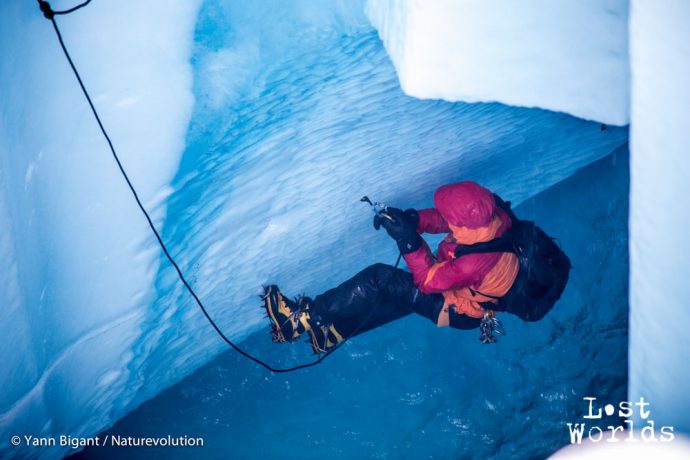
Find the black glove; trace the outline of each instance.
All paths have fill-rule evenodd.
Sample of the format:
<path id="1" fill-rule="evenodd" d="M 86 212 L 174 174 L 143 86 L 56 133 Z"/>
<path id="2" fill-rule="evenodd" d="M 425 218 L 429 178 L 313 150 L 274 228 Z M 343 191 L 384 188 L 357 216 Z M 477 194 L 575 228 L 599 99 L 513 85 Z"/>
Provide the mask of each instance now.
<path id="1" fill-rule="evenodd" d="M 374 227 L 377 231 L 382 225 L 385 229 L 387 223 L 393 223 L 404 222 L 404 224 L 412 227 L 415 231 L 419 225 L 419 216 L 416 210 L 410 209 L 403 211 L 397 208 L 389 207 L 382 213 L 376 214 L 374 218 Z"/>
<path id="2" fill-rule="evenodd" d="M 388 207 L 385 211 L 377 214 L 374 218 L 374 227 L 377 231 L 381 227 L 385 228 L 387 232 L 396 242 L 402 254 L 407 254 L 416 251 L 421 245 L 423 240 L 420 235 L 416 232 L 419 222 L 419 216 L 415 210 L 409 209 L 404 212 L 397 208 Z"/>

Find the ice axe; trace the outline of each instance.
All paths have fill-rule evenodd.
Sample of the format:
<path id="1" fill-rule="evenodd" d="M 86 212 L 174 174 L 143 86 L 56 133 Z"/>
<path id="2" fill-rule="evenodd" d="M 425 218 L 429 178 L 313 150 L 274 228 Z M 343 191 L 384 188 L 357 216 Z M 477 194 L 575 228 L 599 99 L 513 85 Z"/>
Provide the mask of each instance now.
<path id="1" fill-rule="evenodd" d="M 395 224 L 395 219 L 387 213 L 387 207 L 384 203 L 376 202 L 371 201 L 368 196 L 363 196 L 359 201 L 369 204 L 373 212 L 378 216 L 386 219 Z M 399 265 L 400 261 L 402 257 L 402 253 L 399 253 L 395 265 L 396 269 Z M 378 226 L 374 228 L 378 230 Z"/>
<path id="2" fill-rule="evenodd" d="M 382 218 L 384 218 L 394 223 L 395 219 L 391 215 L 387 213 L 387 205 L 383 203 L 379 202 L 372 202 L 368 196 L 364 196 L 359 200 L 362 202 L 368 203 L 375 214 Z"/>

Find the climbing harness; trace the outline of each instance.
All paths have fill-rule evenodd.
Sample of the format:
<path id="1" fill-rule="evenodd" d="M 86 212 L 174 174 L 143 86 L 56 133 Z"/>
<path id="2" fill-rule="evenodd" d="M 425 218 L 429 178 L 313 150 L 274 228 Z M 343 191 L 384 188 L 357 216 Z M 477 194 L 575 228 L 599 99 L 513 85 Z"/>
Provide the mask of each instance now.
<path id="1" fill-rule="evenodd" d="M 479 339 L 482 343 L 487 344 L 496 343 L 497 339 L 494 334 L 503 335 L 507 335 L 500 320 L 496 316 L 495 312 L 487 309 L 480 323 L 480 335 Z"/>

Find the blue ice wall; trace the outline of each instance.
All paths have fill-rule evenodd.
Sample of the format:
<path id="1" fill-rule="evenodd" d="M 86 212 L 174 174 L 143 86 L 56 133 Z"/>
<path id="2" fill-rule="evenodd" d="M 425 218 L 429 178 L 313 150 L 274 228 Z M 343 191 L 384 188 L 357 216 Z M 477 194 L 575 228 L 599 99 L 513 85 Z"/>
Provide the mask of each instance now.
<path id="1" fill-rule="evenodd" d="M 627 272 L 628 153 L 625 147 L 517 207 L 518 216 L 535 221 L 559 240 L 574 264 L 572 278 L 559 304 L 539 323 L 526 323 L 505 314 L 503 319 L 508 332 L 494 347 L 480 344 L 476 333 L 437 327 L 421 317 L 410 317 L 355 338 L 318 367 L 286 375 L 270 375 L 230 351 L 226 353 L 121 420 L 107 433 L 128 436 L 184 435 L 205 437 L 204 449 L 129 450 L 131 458 L 148 458 L 159 453 L 167 458 L 187 458 L 191 455 L 214 458 L 542 458 L 568 442 L 567 422 L 581 422 L 586 406 L 581 399 L 586 396 L 614 402 L 626 398 L 627 364 Z M 243 342 L 246 347 L 290 365 L 306 357 L 307 344 L 271 345 L 267 327 Z M 116 458 L 120 450 L 87 449 L 88 458 Z M 358 258 L 348 262 L 362 267 L 369 261 Z M 341 281 L 344 275 L 327 280 L 330 285 Z M 381 247 L 392 246 L 389 241 L 381 241 Z"/>
<path id="2" fill-rule="evenodd" d="M 690 88 L 686 77 L 690 72 L 690 3 L 682 0 L 669 0 L 653 4 L 636 0 L 631 3 L 631 65 L 633 80 L 631 152 L 631 212 L 630 219 L 631 245 L 630 379 L 629 396 L 632 401 L 643 397 L 651 403 L 652 414 L 659 425 L 672 425 L 677 432 L 690 433 L 690 394 L 687 390 L 690 382 L 690 335 L 687 330 L 690 321 L 688 273 L 690 269 L 690 240 L 687 235 L 690 219 L 686 198 L 690 193 L 690 162 L 687 155 L 690 142 Z M 636 415 L 641 427 L 645 423 Z M 680 206 L 672 205 L 680 199 Z"/>
<path id="3" fill-rule="evenodd" d="M 141 386 L 138 373 L 129 374 L 133 347 L 137 346 L 140 360 L 158 347 L 165 347 L 156 334 L 141 335 L 141 324 L 156 297 L 154 283 L 160 261 L 160 250 L 120 174 L 59 45 L 51 23 L 44 18 L 36 1 L 11 0 L 0 2 L 0 458 L 57 455 L 58 449 L 42 451 L 12 447 L 9 439 L 16 433 L 50 436 L 65 433 L 86 435 L 101 430 L 127 411 Z M 178 1 L 174 9 L 167 0 L 118 1 L 97 0 L 72 15 L 56 17 L 64 39 L 125 166 L 157 225 L 163 226 L 168 185 L 176 172 L 185 146 L 185 135 L 193 108 L 191 52 L 199 0 Z M 60 0 L 51 2 L 56 9 L 68 8 L 78 2 Z M 173 382 L 148 381 L 150 387 L 164 388 Z"/>

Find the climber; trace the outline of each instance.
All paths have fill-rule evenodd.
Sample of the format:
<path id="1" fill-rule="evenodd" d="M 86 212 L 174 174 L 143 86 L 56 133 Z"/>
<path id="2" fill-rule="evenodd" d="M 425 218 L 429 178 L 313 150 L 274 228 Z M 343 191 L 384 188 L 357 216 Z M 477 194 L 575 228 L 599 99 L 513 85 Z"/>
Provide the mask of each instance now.
<path id="1" fill-rule="evenodd" d="M 374 228 L 383 227 L 396 242 L 410 272 L 380 263 L 368 267 L 340 285 L 312 298 L 299 296 L 294 300 L 288 299 L 275 285 L 265 286 L 262 306 L 270 319 L 273 342 L 293 342 L 306 333 L 314 353 L 328 351 L 344 340 L 415 312 L 441 326 L 463 329 L 480 328 L 482 342 L 496 342 L 491 329 L 485 331 L 485 323 L 502 330 L 495 316 L 497 311 L 511 312 L 528 321 L 540 320 L 559 298 L 566 284 L 571 262 L 550 237 L 532 223 L 517 219 L 507 203 L 477 183 L 466 181 L 440 187 L 434 194 L 435 208 L 402 211 L 388 206 L 374 217 Z M 421 233 L 449 233 L 439 245 L 435 258 Z"/>

